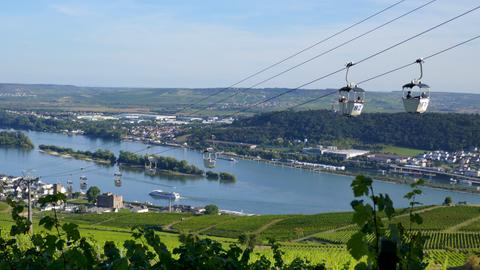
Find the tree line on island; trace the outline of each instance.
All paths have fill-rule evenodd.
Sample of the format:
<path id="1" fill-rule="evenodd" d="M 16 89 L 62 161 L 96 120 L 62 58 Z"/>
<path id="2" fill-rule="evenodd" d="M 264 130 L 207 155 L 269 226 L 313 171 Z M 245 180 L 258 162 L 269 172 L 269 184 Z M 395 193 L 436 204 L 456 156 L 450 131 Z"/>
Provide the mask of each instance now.
<path id="1" fill-rule="evenodd" d="M 173 172 L 189 175 L 205 175 L 209 179 L 217 179 L 227 181 L 235 181 L 235 176 L 231 174 L 224 172 L 217 173 L 210 171 L 205 172 L 194 165 L 189 164 L 186 160 L 178 160 L 172 157 L 167 157 L 156 155 L 151 155 L 147 154 L 143 155 L 127 151 L 120 151 L 119 157 L 117 158 L 114 153 L 109 150 L 99 149 L 93 152 L 89 151 L 73 150 L 74 149 L 51 145 L 39 145 L 39 149 L 51 154 L 56 153 L 63 155 L 68 155 L 74 158 L 80 159 L 89 158 L 96 161 L 105 161 L 112 165 L 116 163 L 123 166 L 139 167 L 144 168 L 152 162 L 152 168 L 158 171 Z"/>
<path id="2" fill-rule="evenodd" d="M 142 155 L 127 151 L 120 151 L 118 162 L 121 165 L 143 167 L 151 161 L 155 169 L 160 170 L 170 171 L 177 172 L 184 174 L 195 175 L 203 175 L 205 172 L 194 165 L 190 165 L 187 161 L 183 160 L 178 160 L 172 157 L 167 157 L 156 155 L 150 155 L 148 154 Z"/>
<path id="3" fill-rule="evenodd" d="M 157 170 L 164 171 L 169 171 L 176 172 L 184 174 L 193 175 L 205 175 L 209 179 L 218 179 L 228 181 L 235 181 L 235 176 L 231 174 L 224 172 L 217 173 L 210 171 L 205 172 L 199 168 L 194 165 L 189 164 L 186 160 L 178 160 L 172 157 L 167 157 L 156 155 L 147 154 L 143 155 L 127 151 L 120 151 L 118 162 L 121 165 L 127 166 L 142 167 L 146 165 L 151 166 Z"/>
<path id="4" fill-rule="evenodd" d="M 33 144 L 28 136 L 21 132 L 13 131 L 14 132 L 6 131 L 0 131 L 0 147 L 15 148 L 20 148 L 29 150 L 34 148 Z"/>
<path id="5" fill-rule="evenodd" d="M 297 140 L 303 141 L 307 139 L 309 143 L 317 144 L 340 143 L 344 141 L 353 141 L 362 144 L 383 144 L 427 150 L 461 150 L 473 146 L 480 146 L 480 114 L 432 113 L 420 114 L 394 113 L 366 113 L 354 118 L 342 116 L 333 112 L 324 110 L 297 111 L 290 111 L 274 112 L 261 114 L 237 120 L 231 125 L 220 126 L 213 128 L 197 128 L 190 137 L 190 144 L 194 145 L 211 138 L 212 134 L 219 140 L 234 142 L 241 142 L 262 145 L 271 145 L 276 143 L 286 145 L 290 142 Z"/>
<path id="6" fill-rule="evenodd" d="M 39 145 L 39 149 L 48 153 L 52 152 L 64 155 L 69 155 L 75 158 L 81 159 L 85 158 L 89 158 L 98 161 L 105 161 L 111 164 L 116 164 L 117 159 L 114 153 L 109 150 L 102 149 L 98 149 L 93 152 L 89 151 L 73 150 L 72 148 L 68 148 L 52 145 Z"/>
<path id="7" fill-rule="evenodd" d="M 2 110 L 0 110 L 0 128 L 8 128 L 46 132 L 62 132 L 66 130 L 82 130 L 86 136 L 89 136 L 99 138 L 119 140 L 126 132 L 125 130 L 118 128 L 117 121 L 76 121 L 48 118 L 43 118 L 32 115 L 22 115 L 16 114 Z"/>

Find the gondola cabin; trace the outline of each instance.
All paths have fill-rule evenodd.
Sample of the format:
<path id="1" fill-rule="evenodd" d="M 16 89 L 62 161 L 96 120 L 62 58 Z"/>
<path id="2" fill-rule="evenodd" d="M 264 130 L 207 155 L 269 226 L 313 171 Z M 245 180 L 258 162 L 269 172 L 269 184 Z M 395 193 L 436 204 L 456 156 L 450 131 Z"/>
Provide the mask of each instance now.
<path id="1" fill-rule="evenodd" d="M 363 89 L 356 86 L 347 85 L 339 90 L 339 103 L 338 109 L 340 113 L 346 116 L 357 116 L 361 115 L 364 106 L 365 98 L 365 92 Z"/>

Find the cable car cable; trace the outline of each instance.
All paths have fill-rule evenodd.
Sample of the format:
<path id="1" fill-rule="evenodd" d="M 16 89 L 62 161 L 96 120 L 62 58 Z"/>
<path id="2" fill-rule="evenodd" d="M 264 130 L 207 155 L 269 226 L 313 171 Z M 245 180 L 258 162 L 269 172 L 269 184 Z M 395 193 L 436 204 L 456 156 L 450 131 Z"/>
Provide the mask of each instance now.
<path id="1" fill-rule="evenodd" d="M 309 46 L 270 65 L 252 74 L 229 86 L 218 91 L 203 98 L 196 102 L 187 105 L 182 108 L 173 114 L 177 114 L 184 111 L 188 108 L 200 103 L 210 98 L 218 95 L 248 80 L 289 60 L 317 46 L 357 26 L 363 23 L 368 20 L 373 18 L 385 12 L 406 1 L 407 0 L 400 0 L 385 8 L 341 30 Z"/>
<path id="2" fill-rule="evenodd" d="M 224 98 L 212 103 L 208 104 L 205 108 L 197 110 L 187 115 L 194 115 L 204 110 L 212 107 L 213 105 L 221 103 L 229 99 L 234 97 L 239 94 L 243 91 L 252 89 L 271 80 L 291 71 L 312 61 L 318 58 L 336 50 L 350 43 L 386 26 L 423 8 L 437 1 L 438 0 L 431 0 L 411 10 L 384 23 L 350 39 L 335 46 L 329 49 L 287 69 L 270 77 L 252 85 L 246 88 L 243 88 Z"/>
<path id="3" fill-rule="evenodd" d="M 480 34 L 469 39 L 451 46 L 439 51 L 427 56 L 423 58 L 425 60 L 430 59 L 451 50 L 480 38 Z M 395 72 L 404 69 L 413 65 L 417 64 L 417 62 L 415 61 L 390 70 L 361 81 L 357 84 L 359 85 L 379 78 Z M 331 93 L 320 96 L 304 102 L 290 107 L 284 110 L 291 110 L 316 101 L 328 96 L 336 93 L 336 91 Z"/>
<path id="4" fill-rule="evenodd" d="M 436 25 L 427 29 L 408 38 L 394 44 L 382 50 L 364 58 L 354 64 L 358 65 L 390 50 L 399 46 L 416 38 L 434 30 L 440 27 L 453 21 L 469 14 L 479 9 L 480 9 L 480 5 L 479 5 L 451 18 Z M 282 96 L 297 90 L 303 87 L 338 73 L 346 69 L 346 66 L 340 69 L 323 76 L 304 84 L 300 86 L 286 91 L 266 99 L 253 104 L 252 105 L 241 110 L 235 112 L 225 117 L 232 117 L 238 114 L 246 111 L 253 107 L 257 106 Z"/>

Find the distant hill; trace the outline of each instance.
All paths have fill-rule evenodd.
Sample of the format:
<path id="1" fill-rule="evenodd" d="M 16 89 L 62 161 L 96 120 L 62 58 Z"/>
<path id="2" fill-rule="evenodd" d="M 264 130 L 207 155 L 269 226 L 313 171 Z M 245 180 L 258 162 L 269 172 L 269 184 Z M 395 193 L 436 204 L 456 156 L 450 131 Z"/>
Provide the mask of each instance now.
<path id="1" fill-rule="evenodd" d="M 58 110 L 97 111 L 153 111 L 166 113 L 173 112 L 221 90 L 220 88 L 200 88 L 196 89 L 182 88 L 132 88 L 84 87 L 68 85 L 33 84 L 0 84 L 0 108 L 16 109 L 21 108 Z M 210 114 L 228 113 L 243 108 L 248 105 L 272 96 L 287 90 L 286 88 L 263 88 L 261 89 L 228 89 L 221 94 L 205 101 L 199 105 L 195 105 L 191 110 L 202 109 L 206 105 L 228 96 L 235 92 L 241 92 L 233 98 L 215 106 L 208 111 L 201 113 Z M 480 113 L 480 94 L 450 93 L 433 91 L 430 111 L 441 112 Z M 333 91 L 335 89 L 308 89 L 304 90 L 298 90 L 267 103 L 258 108 L 254 108 L 252 112 L 279 110 L 311 99 Z M 398 91 L 393 92 L 368 92 L 365 112 L 399 112 L 403 110 L 400 98 L 402 94 Z M 334 95 L 299 109 L 325 109 L 330 108 L 336 97 Z"/>
<path id="2" fill-rule="evenodd" d="M 363 144 L 382 144 L 428 150 L 460 150 L 472 146 L 480 146 L 480 115 L 476 114 L 441 113 L 427 113 L 422 115 L 402 113 L 367 113 L 355 118 L 350 118 L 324 110 L 311 110 L 313 111 L 290 112 L 276 112 L 266 113 L 235 121 L 232 125 L 208 129 L 197 130 L 191 137 L 192 142 L 209 139 L 213 134 L 218 140 L 259 144 L 270 144 L 279 138 L 290 141 L 308 139 L 309 142 L 322 144 L 328 142 L 351 140 Z"/>

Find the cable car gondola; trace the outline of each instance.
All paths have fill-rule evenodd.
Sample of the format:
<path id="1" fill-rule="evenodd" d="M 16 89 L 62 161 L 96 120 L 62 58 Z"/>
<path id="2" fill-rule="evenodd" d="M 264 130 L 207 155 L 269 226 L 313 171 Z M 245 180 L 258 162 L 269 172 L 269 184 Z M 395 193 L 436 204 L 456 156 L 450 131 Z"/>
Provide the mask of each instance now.
<path id="1" fill-rule="evenodd" d="M 348 116 L 359 116 L 361 113 L 364 106 L 365 100 L 365 90 L 364 90 L 348 80 L 348 76 L 349 70 L 355 63 L 349 62 L 346 66 L 346 74 L 345 79 L 348 85 L 339 89 L 339 93 L 338 104 L 339 104 L 338 109 L 341 114 Z"/>
<path id="2" fill-rule="evenodd" d="M 203 158 L 204 166 L 207 168 L 214 168 L 216 164 L 217 154 L 214 150 L 213 148 L 209 147 L 203 153 Z"/>
<path id="3" fill-rule="evenodd" d="M 116 187 L 121 187 L 122 183 L 122 173 L 120 171 L 116 171 L 114 174 L 114 183 Z"/>
<path id="4" fill-rule="evenodd" d="M 430 87 L 426 84 L 422 83 L 421 80 L 423 76 L 423 59 L 420 58 L 415 61 L 415 63 L 418 63 L 420 67 L 420 77 L 411 81 L 410 83 L 403 85 L 402 89 L 403 94 L 402 99 L 405 110 L 408 113 L 422 113 L 426 112 L 429 104 L 430 98 Z"/>
<path id="5" fill-rule="evenodd" d="M 87 177 L 85 176 L 80 176 L 80 189 L 82 190 L 86 190 L 88 185 L 87 184 Z"/>

